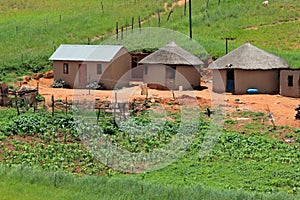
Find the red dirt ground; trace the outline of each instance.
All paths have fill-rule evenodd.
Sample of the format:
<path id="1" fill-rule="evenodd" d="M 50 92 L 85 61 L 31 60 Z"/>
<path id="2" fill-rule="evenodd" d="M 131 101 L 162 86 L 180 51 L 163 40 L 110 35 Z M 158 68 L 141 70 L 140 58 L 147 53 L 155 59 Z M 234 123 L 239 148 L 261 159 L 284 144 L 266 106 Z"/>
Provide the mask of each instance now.
<path id="1" fill-rule="evenodd" d="M 199 104 L 201 108 L 211 105 L 211 100 L 219 99 L 217 103 L 226 105 L 226 112 L 236 111 L 237 109 L 242 110 L 259 111 L 267 113 L 270 111 L 275 119 L 275 124 L 281 126 L 290 126 L 300 128 L 300 120 L 295 120 L 295 113 L 296 115 L 295 107 L 300 104 L 300 99 L 296 98 L 284 97 L 280 95 L 254 94 L 256 95 L 233 95 L 228 93 L 224 94 L 216 94 L 211 92 L 211 83 L 203 83 L 202 85 L 208 88 L 200 91 L 174 91 L 175 98 L 179 97 L 183 95 L 196 96 Z M 60 99 L 65 100 L 67 96 L 69 102 L 70 101 L 80 98 L 80 99 L 93 100 L 96 98 L 100 98 L 100 100 L 111 100 L 114 95 L 114 91 L 95 91 L 91 90 L 89 95 L 89 90 L 82 90 L 64 89 L 52 88 L 49 86 L 53 83 L 53 79 L 49 79 L 41 78 L 39 81 L 39 93 L 46 98 L 46 104 L 49 105 L 51 101 L 51 95 L 54 95 L 54 99 Z M 118 94 L 118 101 L 126 101 L 130 98 L 143 98 L 146 96 L 141 94 L 141 90 L 139 86 L 133 86 L 130 88 L 122 89 Z M 163 91 L 151 89 L 148 89 L 148 97 L 153 97 L 157 98 L 170 99 L 174 97 L 171 91 Z M 36 86 L 37 84 L 37 80 L 30 80 L 27 85 Z"/>

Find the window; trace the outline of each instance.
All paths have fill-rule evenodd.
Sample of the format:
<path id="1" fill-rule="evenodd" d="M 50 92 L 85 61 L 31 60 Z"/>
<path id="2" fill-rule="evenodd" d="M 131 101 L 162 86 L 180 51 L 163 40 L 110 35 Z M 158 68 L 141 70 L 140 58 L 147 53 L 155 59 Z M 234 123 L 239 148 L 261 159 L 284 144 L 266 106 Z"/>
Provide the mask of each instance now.
<path id="1" fill-rule="evenodd" d="M 97 74 L 102 74 L 102 64 L 97 64 Z"/>
<path id="2" fill-rule="evenodd" d="M 293 76 L 288 76 L 288 86 L 291 87 L 293 86 Z"/>
<path id="3" fill-rule="evenodd" d="M 63 66 L 63 74 L 68 74 L 69 72 L 69 68 L 68 63 L 64 63 Z"/>
<path id="4" fill-rule="evenodd" d="M 147 75 L 148 73 L 148 66 L 146 64 L 144 67 L 144 74 Z"/>

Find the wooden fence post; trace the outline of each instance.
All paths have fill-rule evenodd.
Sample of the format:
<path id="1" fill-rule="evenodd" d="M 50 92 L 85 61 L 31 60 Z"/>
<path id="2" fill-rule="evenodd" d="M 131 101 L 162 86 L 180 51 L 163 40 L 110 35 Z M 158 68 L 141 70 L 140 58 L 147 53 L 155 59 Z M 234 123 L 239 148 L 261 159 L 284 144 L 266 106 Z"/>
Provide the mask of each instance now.
<path id="1" fill-rule="evenodd" d="M 123 40 L 123 25 L 121 28 L 121 40 Z"/>
<path id="2" fill-rule="evenodd" d="M 132 25 L 132 31 L 134 28 L 134 17 L 132 17 L 132 22 L 131 27 Z"/>
<path id="3" fill-rule="evenodd" d="M 186 16 L 186 0 L 184 2 L 184 16 Z"/>
<path id="4" fill-rule="evenodd" d="M 102 1 L 101 0 L 101 4 L 102 14 L 104 11 L 104 6 Z"/>
<path id="5" fill-rule="evenodd" d="M 160 10 L 159 8 L 157 12 L 158 16 L 158 27 L 160 27 L 161 20 L 160 19 Z"/>
<path id="6" fill-rule="evenodd" d="M 51 102 L 52 110 L 52 117 L 54 117 L 54 102 L 55 104 L 54 99 L 54 95 L 52 95 L 51 98 L 52 104 Z"/>
<path id="7" fill-rule="evenodd" d="M 98 107 L 97 120 L 97 124 L 98 124 L 100 116 L 100 112 L 101 112 L 100 106 Z"/>
<path id="8" fill-rule="evenodd" d="M 37 107 L 37 100 L 35 99 L 33 104 L 34 112 L 35 113 L 36 113 Z"/>
<path id="9" fill-rule="evenodd" d="M 139 29 L 141 33 L 141 20 L 139 15 L 138 19 Z"/>
<path id="10" fill-rule="evenodd" d="M 66 104 L 65 109 L 65 113 L 67 116 L 68 112 L 68 100 L 66 95 L 66 99 L 65 106 Z"/>
<path id="11" fill-rule="evenodd" d="M 116 40 L 118 40 L 118 22 L 116 22 Z"/>
<path id="12" fill-rule="evenodd" d="M 16 103 L 16 107 L 18 115 L 20 115 L 20 113 L 18 105 L 18 100 L 16 100 L 15 103 Z"/>

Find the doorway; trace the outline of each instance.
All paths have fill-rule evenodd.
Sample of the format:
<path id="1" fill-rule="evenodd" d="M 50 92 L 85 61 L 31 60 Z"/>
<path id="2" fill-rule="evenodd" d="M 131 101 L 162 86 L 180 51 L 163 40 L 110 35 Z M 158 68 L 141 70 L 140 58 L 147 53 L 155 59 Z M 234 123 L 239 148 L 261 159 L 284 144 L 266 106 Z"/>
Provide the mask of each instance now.
<path id="1" fill-rule="evenodd" d="M 87 84 L 87 65 L 85 64 L 79 64 L 79 87 L 81 88 L 85 88 Z"/>
<path id="2" fill-rule="evenodd" d="M 234 69 L 227 69 L 226 78 L 226 92 L 234 93 L 234 88 L 235 90 L 234 84 L 235 86 L 234 81 Z"/>

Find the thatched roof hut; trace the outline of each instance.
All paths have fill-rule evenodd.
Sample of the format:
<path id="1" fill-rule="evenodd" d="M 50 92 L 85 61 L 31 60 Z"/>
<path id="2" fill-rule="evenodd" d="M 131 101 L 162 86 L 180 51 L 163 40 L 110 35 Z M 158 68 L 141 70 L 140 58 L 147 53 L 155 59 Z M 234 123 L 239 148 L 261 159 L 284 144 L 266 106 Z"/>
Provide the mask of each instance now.
<path id="1" fill-rule="evenodd" d="M 231 92 L 237 94 L 241 94 L 246 93 L 250 89 L 256 89 L 260 93 L 279 93 L 279 70 L 282 69 L 289 68 L 289 64 L 283 59 L 265 51 L 254 46 L 249 43 L 243 45 L 224 56 L 218 59 L 209 65 L 209 69 L 213 69 L 213 90 L 217 92 Z"/>
<path id="2" fill-rule="evenodd" d="M 280 69 L 285 68 L 289 68 L 289 64 L 284 60 L 283 59 L 265 51 L 254 46 L 249 43 L 245 43 L 245 44 L 236 49 L 232 51 L 226 55 L 218 59 L 209 66 L 210 69 L 228 69 L 229 67 L 232 69 L 259 70 Z"/>
<path id="3" fill-rule="evenodd" d="M 138 63 L 144 67 L 143 81 L 154 88 L 158 85 L 163 86 L 158 88 L 165 88 L 174 89 L 178 88 L 189 89 L 201 86 L 200 85 L 200 66 L 204 64 L 199 58 L 182 48 L 177 45 L 174 41 L 170 41 L 168 44 L 144 58 Z"/>

